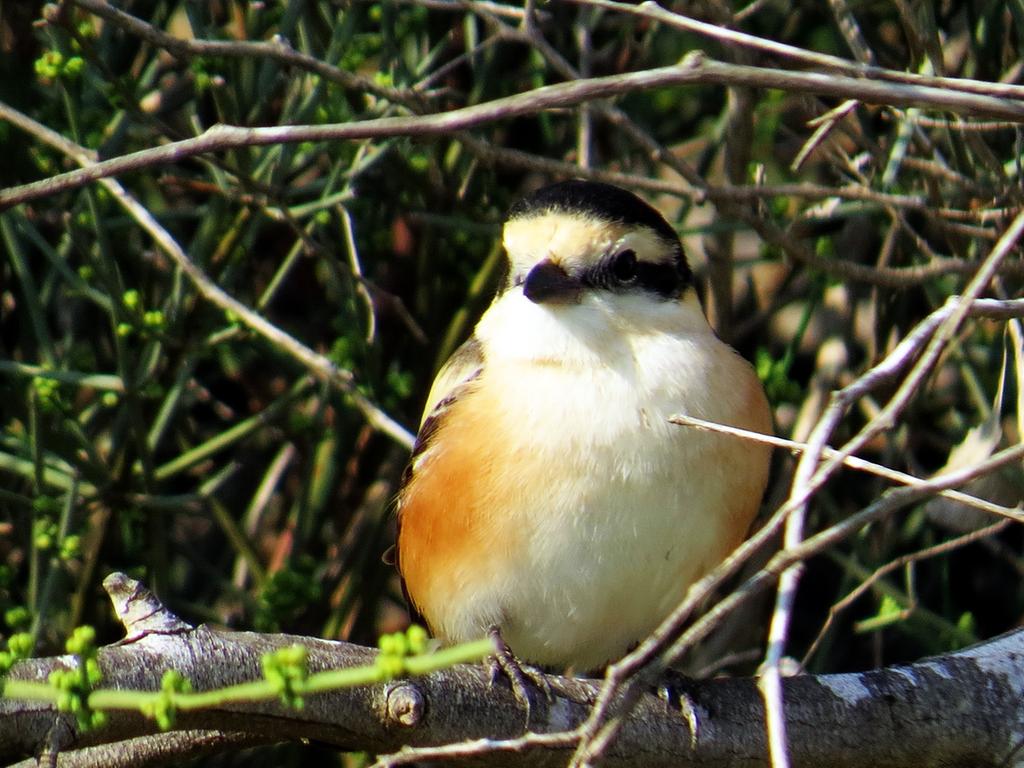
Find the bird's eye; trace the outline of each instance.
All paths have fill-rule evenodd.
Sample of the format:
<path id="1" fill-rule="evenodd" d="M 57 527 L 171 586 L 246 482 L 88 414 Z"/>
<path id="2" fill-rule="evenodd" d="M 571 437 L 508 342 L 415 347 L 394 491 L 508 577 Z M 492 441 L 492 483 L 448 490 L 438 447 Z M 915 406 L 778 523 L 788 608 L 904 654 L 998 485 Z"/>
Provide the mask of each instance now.
<path id="1" fill-rule="evenodd" d="M 637 275 L 637 258 L 635 252 L 631 249 L 626 249 L 615 255 L 611 265 L 611 271 L 616 280 L 622 283 L 628 283 L 633 281 Z"/>

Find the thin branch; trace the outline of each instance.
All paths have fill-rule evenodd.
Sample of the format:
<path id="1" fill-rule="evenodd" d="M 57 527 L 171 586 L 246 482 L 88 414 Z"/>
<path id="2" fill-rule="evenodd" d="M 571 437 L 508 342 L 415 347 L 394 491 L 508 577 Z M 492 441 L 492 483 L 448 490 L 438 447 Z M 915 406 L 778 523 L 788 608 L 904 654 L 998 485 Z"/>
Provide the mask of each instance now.
<path id="1" fill-rule="evenodd" d="M 808 449 L 808 443 L 756 432 L 705 420 L 682 414 L 671 416 L 669 421 L 675 424 L 734 436 L 743 439 L 766 444 L 785 449 L 795 453 L 801 453 Z M 961 491 L 951 489 L 942 491 L 939 495 L 985 512 L 1007 518 L 1010 521 L 1024 523 L 1024 512 L 1019 508 L 1012 508 L 997 504 Z M 924 479 L 854 456 L 842 456 L 842 464 L 848 468 L 869 473 L 882 478 L 910 486 L 920 485 Z M 841 455 L 836 449 L 826 445 L 822 455 L 828 458 Z"/>
<path id="2" fill-rule="evenodd" d="M 650 0 L 635 5 L 613 0 L 569 0 L 581 4 L 604 8 L 661 22 L 671 27 L 699 34 L 726 44 L 746 47 L 775 55 L 792 62 L 842 73 L 851 77 L 869 78 L 903 84 L 959 91 L 963 93 L 980 94 L 1024 100 L 1024 86 L 959 78 L 927 76 L 857 63 L 838 57 L 808 50 L 698 20 L 688 16 L 666 10 Z"/>
<path id="3" fill-rule="evenodd" d="M 0 190 L 0 209 L 85 185 L 96 180 L 242 146 L 263 146 L 272 144 L 408 136 L 443 135 L 493 122 L 659 87 L 714 84 L 769 88 L 858 99 L 866 102 L 940 109 L 958 113 L 986 115 L 1024 123 L 1024 105 L 1004 98 L 941 89 L 935 87 L 868 81 L 822 73 L 799 72 L 721 63 L 696 53 L 688 55 L 680 64 L 618 75 L 580 80 L 541 87 L 532 91 L 442 113 L 380 118 L 340 124 L 280 126 L 249 128 L 216 124 L 198 136 L 125 155 L 33 183 Z M 0 116 L 8 120 L 11 108 L 2 104 Z"/>
<path id="4" fill-rule="evenodd" d="M 573 747 L 580 737 L 574 730 L 548 734 L 529 733 L 521 737 L 512 739 L 481 739 L 457 742 L 440 746 L 430 747 L 406 748 L 401 751 L 381 757 L 369 768 L 393 768 L 404 765 L 420 765 L 428 763 L 506 754 L 519 754 L 536 749 L 565 749 Z"/>
<path id="5" fill-rule="evenodd" d="M 499 3 L 489 0 L 391 0 L 397 4 L 423 7 L 432 10 L 465 13 L 467 9 L 476 12 L 485 11 L 493 16 L 513 19 L 522 22 L 529 15 L 535 15 L 546 21 L 551 16 L 545 11 L 539 11 L 527 1 L 526 8 Z M 359 0 L 366 4 L 370 4 L 374 0 Z"/>
<path id="6" fill-rule="evenodd" d="M 858 24 L 846 0 L 830 0 L 829 4 L 838 27 L 843 35 L 847 45 L 860 63 L 867 66 L 875 66 L 874 54 L 864 37 Z"/>

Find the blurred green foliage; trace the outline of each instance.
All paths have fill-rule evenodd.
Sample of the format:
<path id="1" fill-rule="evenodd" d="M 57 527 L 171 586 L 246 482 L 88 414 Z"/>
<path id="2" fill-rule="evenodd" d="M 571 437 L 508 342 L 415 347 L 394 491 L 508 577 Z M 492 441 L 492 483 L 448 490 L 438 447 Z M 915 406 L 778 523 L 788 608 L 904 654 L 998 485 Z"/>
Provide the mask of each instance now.
<path id="1" fill-rule="evenodd" d="M 9 632 L 30 626 L 36 654 L 54 653 L 74 626 L 94 624 L 103 643 L 119 636 L 98 585 L 111 569 L 138 575 L 185 619 L 369 641 L 406 623 L 395 574 L 380 560 L 393 535 L 390 506 L 408 450 L 371 428 L 344 394 L 316 382 L 288 355 L 209 303 L 103 187 L 94 184 L 0 212 L 0 602 Z M 126 175 L 120 180 L 219 287 L 354 375 L 358 390 L 411 430 L 438 363 L 468 334 L 497 280 L 499 254 L 493 247 L 503 212 L 517 196 L 553 175 L 533 167 L 528 157 L 576 162 L 581 147 L 580 108 L 486 124 L 466 135 L 244 147 Z M 725 60 L 740 57 L 733 49 L 637 17 L 559 2 L 540 5 L 536 31 L 551 48 L 528 44 L 514 8 L 409 3 L 164 1 L 123 4 L 146 24 L 182 39 L 245 42 L 275 39 L 360 79 L 346 84 L 257 53 L 209 56 L 168 51 L 76 5 L 0 4 L 0 100 L 105 158 L 192 136 L 217 123 L 250 126 L 342 122 L 453 109 L 565 80 L 564 64 L 601 76 L 673 63 L 696 47 Z M 791 163 L 815 129 L 806 122 L 838 105 L 834 99 L 757 92 L 751 113 L 730 118 L 725 88 L 702 86 L 632 93 L 616 103 L 634 124 L 718 185 L 724 182 L 723 153 L 740 140 L 749 156 L 747 183 L 805 183 L 922 196 L 928 205 L 901 207 L 870 199 L 768 198 L 749 207 L 831 262 L 908 268 L 983 257 L 1020 201 L 1020 128 L 982 122 L 965 127 L 959 117 L 860 105 L 833 127 L 798 169 Z M 708 278 L 701 246 L 731 234 L 733 307 L 715 318 L 760 372 L 774 401 L 779 434 L 803 433 L 820 410 L 822 394 L 855 379 L 970 276 L 953 270 L 895 288 L 808 269 L 759 241 L 746 226 L 684 195 L 652 198 L 683 231 L 700 279 Z M 856 669 L 946 650 L 1015 626 L 1022 612 L 1020 535 L 1011 529 L 986 542 L 909 566 L 915 579 L 888 574 L 841 614 L 810 662 L 814 670 Z M 993 79 L 1019 77 L 1023 35 L 1018 3 L 944 2 L 919 19 L 885 3 L 856 5 L 861 32 L 882 67 Z M 867 458 L 917 475 L 933 471 L 993 405 L 1004 345 L 1002 324 L 971 323 L 896 426 L 868 445 Z M 870 528 L 835 553 L 809 562 L 791 639 L 794 656 L 806 651 L 832 605 L 881 565 L 956 535 L 924 506 Z M 762 4 L 739 27 L 780 42 L 849 57 L 844 40 L 823 3 Z M 592 167 L 650 179 L 675 180 L 623 127 L 591 110 L 585 142 Z M 72 168 L 74 163 L 21 130 L 0 122 L 0 187 L 19 185 Z M 811 525 L 820 530 L 876 499 L 888 483 L 845 472 L 816 498 Z M 877 412 L 884 390 L 849 415 L 836 439 L 849 437 Z M 1008 505 L 1019 503 L 1022 483 L 1017 470 L 986 491 Z M 734 650 L 757 646 L 764 632 L 761 619 L 728 636 Z M 1019 252 L 991 293 L 1020 295 Z M 1004 440 L 1016 440 L 1016 377 L 1009 376 Z M 779 459 L 779 485 L 791 464 Z"/>

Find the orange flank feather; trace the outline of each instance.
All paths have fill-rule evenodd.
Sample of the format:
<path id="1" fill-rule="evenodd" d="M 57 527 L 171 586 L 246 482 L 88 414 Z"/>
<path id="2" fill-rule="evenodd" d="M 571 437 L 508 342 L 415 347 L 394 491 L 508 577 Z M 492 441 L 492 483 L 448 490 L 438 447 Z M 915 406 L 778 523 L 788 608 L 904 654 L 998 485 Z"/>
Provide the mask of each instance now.
<path id="1" fill-rule="evenodd" d="M 510 517 L 495 514 L 514 491 L 509 485 L 507 444 L 494 439 L 496 405 L 479 388 L 453 403 L 442 415 L 440 425 L 433 431 L 399 500 L 401 532 L 398 542 L 400 569 L 407 593 L 414 607 L 432 623 L 431 630 L 439 636 L 451 636 L 450 628 L 444 626 L 441 618 L 449 612 L 451 602 L 485 580 L 484 573 L 494 573 L 508 565 L 507 555 L 524 546 Z"/>

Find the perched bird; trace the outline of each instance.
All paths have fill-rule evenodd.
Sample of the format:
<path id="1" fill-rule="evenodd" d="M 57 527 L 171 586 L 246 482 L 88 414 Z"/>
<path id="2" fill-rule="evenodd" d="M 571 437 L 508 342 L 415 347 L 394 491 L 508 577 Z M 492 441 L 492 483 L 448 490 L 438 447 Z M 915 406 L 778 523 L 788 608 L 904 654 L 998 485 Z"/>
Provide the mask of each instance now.
<path id="1" fill-rule="evenodd" d="M 571 180 L 542 188 L 514 205 L 504 226 L 503 241 L 508 257 L 507 277 L 473 333 L 440 370 L 428 397 L 420 430 L 398 499 L 397 562 L 407 597 L 435 636 L 449 644 L 479 638 L 495 627 L 518 658 L 535 665 L 592 670 L 618 658 L 662 621 L 689 588 L 741 542 L 759 506 L 768 475 L 769 449 L 750 440 L 673 425 L 667 419 L 677 413 L 762 432 L 770 431 L 770 408 L 752 367 L 713 333 L 703 314 L 678 235 L 659 213 L 630 192 L 605 184 Z"/>

